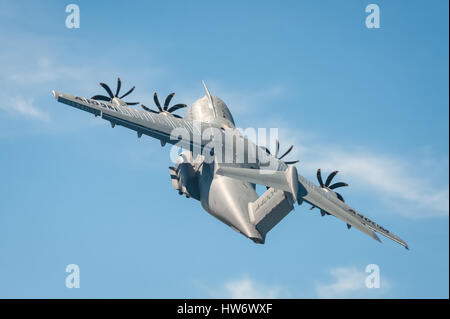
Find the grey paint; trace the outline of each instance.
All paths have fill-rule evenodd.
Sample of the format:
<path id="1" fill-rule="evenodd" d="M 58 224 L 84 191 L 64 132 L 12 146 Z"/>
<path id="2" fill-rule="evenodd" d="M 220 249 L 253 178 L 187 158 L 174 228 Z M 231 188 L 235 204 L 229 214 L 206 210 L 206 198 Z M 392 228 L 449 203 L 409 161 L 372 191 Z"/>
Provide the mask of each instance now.
<path id="1" fill-rule="evenodd" d="M 168 168 L 174 189 L 187 197 L 198 200 L 206 211 L 233 229 L 257 243 L 264 243 L 267 233 L 293 209 L 293 204 L 307 202 L 334 216 L 379 241 L 376 231 L 408 248 L 407 243 L 337 199 L 335 193 L 328 189 L 322 189 L 298 174 L 294 166 L 287 167 L 284 163 L 268 153 L 243 136 L 236 130 L 234 120 L 227 106 L 220 98 L 211 95 L 205 85 L 206 95 L 193 103 L 187 110 L 184 119 L 178 119 L 168 113 L 157 114 L 129 107 L 121 99 L 115 98 L 111 102 L 101 102 L 86 98 L 53 91 L 53 95 L 58 101 L 93 114 L 111 122 L 111 126 L 120 125 L 136 131 L 138 137 L 146 135 L 159 139 L 162 146 L 167 143 L 176 144 L 184 148 L 175 166 Z M 221 135 L 220 142 L 226 138 L 235 138 L 237 143 L 244 143 L 250 147 L 245 147 L 245 154 L 238 152 L 235 145 L 227 143 L 217 143 L 212 146 L 210 140 L 202 135 L 210 128 L 217 128 Z M 233 156 L 256 159 L 256 161 L 222 164 L 218 159 L 219 154 L 233 154 Z M 187 131 L 188 135 L 175 140 L 170 138 L 171 132 L 178 127 Z M 270 187 L 260 198 L 256 192 L 254 183 Z M 214 150 L 213 161 L 207 161 L 205 156 Z M 191 150 L 206 150 L 202 155 L 193 154 Z M 263 169 L 271 174 L 260 174 Z"/>

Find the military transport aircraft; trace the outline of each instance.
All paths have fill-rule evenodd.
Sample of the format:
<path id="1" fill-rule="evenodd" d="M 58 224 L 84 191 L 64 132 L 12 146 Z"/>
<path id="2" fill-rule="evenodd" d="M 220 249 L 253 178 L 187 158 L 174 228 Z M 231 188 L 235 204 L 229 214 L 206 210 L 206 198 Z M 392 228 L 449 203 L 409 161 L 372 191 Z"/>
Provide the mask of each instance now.
<path id="1" fill-rule="evenodd" d="M 298 161 L 283 161 L 284 157 L 292 150 L 292 146 L 280 156 L 278 139 L 274 153 L 264 146 L 255 145 L 253 141 L 236 129 L 233 118 L 226 104 L 218 96 L 212 96 L 204 83 L 206 95 L 189 106 L 184 117 L 174 114 L 176 110 L 187 107 L 184 103 L 168 107 L 175 93 L 169 95 L 162 106 L 155 92 L 153 100 L 158 110 L 153 110 L 141 104 L 142 110 L 132 106 L 140 102 L 126 102 L 122 99 L 134 91 L 135 86 L 120 96 L 121 82 L 119 77 L 115 94 L 105 83 L 100 83 L 108 95 L 96 95 L 89 98 L 53 91 L 53 95 L 57 101 L 93 114 L 110 122 L 112 127 L 117 125 L 126 127 L 137 132 L 137 136 L 147 135 L 160 140 L 162 147 L 167 143 L 175 145 L 183 149 L 174 166 L 169 168 L 172 185 L 181 195 L 198 200 L 206 211 L 235 230 L 257 243 L 264 244 L 267 233 L 285 217 L 294 207 L 295 203 L 301 204 L 305 202 L 318 209 L 322 216 L 331 215 L 344 221 L 348 229 L 355 228 L 380 242 L 376 232 L 387 237 L 408 249 L 407 244 L 403 240 L 346 204 L 343 197 L 334 189 L 348 185 L 341 182 L 330 184 L 338 171 L 332 172 L 323 183 L 320 168 L 317 172 L 318 186 L 300 175 L 294 165 Z M 259 197 L 256 191 L 255 184 L 267 186 L 267 190 Z"/>

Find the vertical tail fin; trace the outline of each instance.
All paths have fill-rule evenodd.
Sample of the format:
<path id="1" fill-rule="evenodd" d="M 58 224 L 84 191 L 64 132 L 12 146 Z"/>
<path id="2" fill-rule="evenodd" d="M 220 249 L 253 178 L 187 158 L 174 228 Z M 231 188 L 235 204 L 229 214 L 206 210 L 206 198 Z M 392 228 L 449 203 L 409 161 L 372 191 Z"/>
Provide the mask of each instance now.
<path id="1" fill-rule="evenodd" d="M 211 95 L 210 94 L 210 93 L 204 81 L 202 79 L 202 83 L 205 89 L 207 97 L 209 101 L 210 107 L 213 111 L 214 112 L 214 116 L 217 117 L 216 111 L 215 107 L 214 102 Z"/>

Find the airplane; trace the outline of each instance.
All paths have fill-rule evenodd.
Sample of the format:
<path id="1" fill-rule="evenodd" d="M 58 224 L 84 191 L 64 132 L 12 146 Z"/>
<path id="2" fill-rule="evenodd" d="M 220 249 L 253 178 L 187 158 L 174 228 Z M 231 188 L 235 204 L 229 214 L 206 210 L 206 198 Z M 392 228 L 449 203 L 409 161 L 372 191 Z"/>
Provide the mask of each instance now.
<path id="1" fill-rule="evenodd" d="M 380 242 L 377 232 L 408 249 L 407 243 L 385 228 L 376 223 L 345 203 L 342 195 L 336 192 L 336 188 L 349 186 L 342 182 L 330 184 L 338 172 L 334 171 L 323 181 L 320 168 L 317 172 L 318 186 L 299 174 L 295 165 L 298 161 L 283 161 L 284 157 L 292 150 L 292 146 L 280 156 L 278 138 L 274 153 L 264 146 L 258 145 L 236 128 L 234 120 L 228 107 L 219 97 L 211 95 L 205 83 L 202 81 L 206 94 L 191 105 L 179 104 L 169 107 L 174 94 L 168 95 L 162 106 L 155 92 L 153 98 L 157 109 L 153 110 L 142 104 L 142 110 L 135 107 L 140 102 L 124 102 L 124 98 L 134 91 L 134 86 L 124 94 L 120 95 L 121 81 L 118 77 L 115 93 L 104 83 L 99 83 L 108 95 L 96 95 L 90 98 L 53 91 L 53 96 L 57 101 L 100 117 L 109 122 L 113 128 L 117 125 L 136 131 L 138 139 L 144 135 L 158 139 L 163 147 L 168 143 L 176 146 L 183 151 L 178 155 L 175 165 L 168 167 L 173 188 L 181 195 L 200 201 L 203 209 L 236 231 L 258 244 L 264 244 L 268 232 L 293 210 L 295 204 L 309 203 L 312 209 L 317 208 L 323 216 L 331 215 L 343 221 L 349 229 L 353 227 Z M 259 196 L 256 190 L 256 185 L 266 186 L 267 190 Z M 181 117 L 173 112 L 186 107 L 185 117 Z"/>

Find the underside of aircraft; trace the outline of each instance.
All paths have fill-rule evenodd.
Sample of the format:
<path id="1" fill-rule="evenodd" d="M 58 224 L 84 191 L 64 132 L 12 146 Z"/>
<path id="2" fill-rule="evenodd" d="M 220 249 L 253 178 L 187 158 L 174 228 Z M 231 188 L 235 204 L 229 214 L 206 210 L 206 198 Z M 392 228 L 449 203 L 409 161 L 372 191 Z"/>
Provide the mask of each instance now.
<path id="1" fill-rule="evenodd" d="M 109 95 L 96 95 L 89 98 L 53 91 L 54 98 L 60 102 L 100 117 L 110 122 L 112 127 L 118 125 L 134 130 L 139 138 L 145 135 L 158 139 L 162 145 L 171 144 L 183 149 L 173 166 L 168 167 L 173 188 L 180 194 L 199 201 L 206 211 L 233 229 L 257 243 L 263 244 L 269 231 L 294 209 L 295 204 L 308 203 L 323 216 L 331 215 L 344 221 L 348 229 L 355 228 L 380 242 L 377 232 L 398 243 L 408 249 L 408 245 L 400 238 L 346 204 L 342 195 L 334 190 L 348 185 L 342 182 L 332 183 L 337 171 L 331 172 L 323 183 L 320 168 L 317 172 L 318 186 L 300 175 L 294 164 L 298 161 L 288 161 L 284 160 L 292 149 L 292 145 L 280 156 L 280 145 L 277 139 L 273 153 L 266 146 L 257 145 L 235 128 L 234 120 L 226 104 L 216 96 L 212 96 L 204 84 L 206 95 L 196 101 L 192 105 L 180 104 L 170 106 L 174 93 L 168 95 L 162 106 L 156 93 L 154 95 L 155 110 L 142 104 L 140 109 L 135 106 L 140 102 L 126 102 L 122 100 L 134 91 L 135 86 L 120 96 L 121 80 L 118 79 L 115 93 L 104 83 L 99 83 Z M 268 189 L 259 196 L 254 185 L 264 185 Z M 186 113 L 183 118 L 173 112 L 186 107 Z"/>

